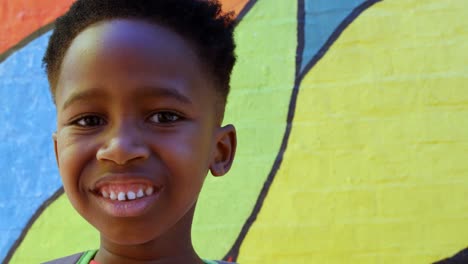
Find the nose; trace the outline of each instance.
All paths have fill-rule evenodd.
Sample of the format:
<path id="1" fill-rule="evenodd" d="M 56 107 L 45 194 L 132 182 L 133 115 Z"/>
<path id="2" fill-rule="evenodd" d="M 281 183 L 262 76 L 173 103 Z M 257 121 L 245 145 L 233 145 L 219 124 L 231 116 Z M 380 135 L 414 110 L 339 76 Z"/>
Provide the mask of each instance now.
<path id="1" fill-rule="evenodd" d="M 132 127 L 131 125 L 123 125 L 122 125 L 109 132 L 104 144 L 97 150 L 96 158 L 101 161 L 111 161 L 119 165 L 124 165 L 130 161 L 149 158 L 148 157 L 150 153 L 149 148 L 145 145 L 141 136 L 137 128 Z"/>

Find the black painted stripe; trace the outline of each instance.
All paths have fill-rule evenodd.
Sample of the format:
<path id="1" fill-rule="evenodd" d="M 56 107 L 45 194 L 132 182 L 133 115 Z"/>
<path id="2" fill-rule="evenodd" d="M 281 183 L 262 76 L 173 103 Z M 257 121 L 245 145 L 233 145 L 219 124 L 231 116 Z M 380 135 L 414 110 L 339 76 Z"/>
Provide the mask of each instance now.
<path id="1" fill-rule="evenodd" d="M 20 235 L 14 243 L 8 252 L 8 253 L 3 261 L 3 263 L 9 263 L 9 262 L 20 245 L 24 239 L 34 223 L 40 216 L 47 207 L 59 198 L 64 192 L 63 187 L 61 187 L 40 206 L 29 220 L 25 227 L 22 231 Z"/>
<path id="2" fill-rule="evenodd" d="M 257 0 L 249 0 L 249 1 L 239 13 L 236 19 L 237 20 L 236 24 L 238 24 L 243 18 L 252 8 L 255 4 L 256 4 Z"/>
<path id="3" fill-rule="evenodd" d="M 307 74 L 326 53 L 329 49 L 339 37 L 346 28 L 364 11 L 376 3 L 383 0 L 367 0 L 357 7 L 342 21 L 324 44 L 315 55 L 307 64 L 302 72 L 298 67 L 298 77 L 301 81 Z M 302 65 L 300 64 L 297 66 L 299 67 Z M 303 49 L 301 53 L 302 56 Z"/>
<path id="4" fill-rule="evenodd" d="M 15 52 L 19 50 L 28 45 L 28 44 L 44 34 L 45 33 L 53 29 L 54 25 L 53 23 L 50 23 L 38 29 L 32 33 L 10 48 L 8 49 L 4 52 L 0 54 L 0 64 L 4 61 Z"/>
<path id="5" fill-rule="evenodd" d="M 346 27 L 350 24 L 365 10 L 377 2 L 383 1 L 381 0 L 369 0 L 354 9 L 343 21 L 332 34 L 324 45 L 306 66 L 301 73 L 300 67 L 302 63 L 302 56 L 305 46 L 304 36 L 305 16 L 304 0 L 298 0 L 298 12 L 297 17 L 298 23 L 298 40 L 296 56 L 296 77 L 292 93 L 288 111 L 286 127 L 281 146 L 271 170 L 264 184 L 254 207 L 250 215 L 244 224 L 238 237 L 232 247 L 224 257 L 225 260 L 237 261 L 239 253 L 240 247 L 257 217 L 265 200 L 271 185 L 282 163 L 284 154 L 287 148 L 288 143 L 296 108 L 297 98 L 301 82 L 307 73 L 323 56 L 330 47 L 341 34 Z"/>
<path id="6" fill-rule="evenodd" d="M 25 227 L 22 231 L 20 235 L 11 247 L 2 263 L 8 263 L 16 252 L 22 242 L 26 236 L 31 227 L 34 223 L 40 216 L 45 209 L 51 204 L 58 199 L 58 197 L 64 193 L 63 187 L 61 187 L 48 199 L 40 206 L 29 220 Z M 52 23 L 42 27 L 34 32 L 12 47 L 0 55 L 0 63 L 7 59 L 10 55 L 17 51 L 26 46 L 40 36 L 54 28 L 54 23 Z M 236 25 L 240 22 L 243 17 L 250 11 L 252 7 L 256 4 L 257 0 L 250 0 L 239 13 L 236 19 Z"/>
<path id="7" fill-rule="evenodd" d="M 449 258 L 439 261 L 432 263 L 435 264 L 464 264 L 468 263 L 468 248 L 466 248 L 455 255 Z"/>

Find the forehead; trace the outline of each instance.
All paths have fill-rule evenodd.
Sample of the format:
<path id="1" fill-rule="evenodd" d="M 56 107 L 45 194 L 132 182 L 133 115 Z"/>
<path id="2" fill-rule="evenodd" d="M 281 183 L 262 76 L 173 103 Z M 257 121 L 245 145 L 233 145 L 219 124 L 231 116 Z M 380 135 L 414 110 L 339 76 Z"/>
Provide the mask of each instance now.
<path id="1" fill-rule="evenodd" d="M 123 89 L 127 87 L 152 87 L 178 89 L 179 93 L 196 96 L 200 93 L 214 97 L 214 90 L 213 83 L 203 64 L 192 45 L 176 33 L 162 26 L 144 21 L 120 19 L 101 22 L 89 27 L 79 34 L 72 42 L 65 55 L 59 72 L 56 91 L 57 104 L 58 108 L 69 95 L 79 90 L 103 87 L 113 87 L 120 93 L 133 92 L 137 89 Z"/>

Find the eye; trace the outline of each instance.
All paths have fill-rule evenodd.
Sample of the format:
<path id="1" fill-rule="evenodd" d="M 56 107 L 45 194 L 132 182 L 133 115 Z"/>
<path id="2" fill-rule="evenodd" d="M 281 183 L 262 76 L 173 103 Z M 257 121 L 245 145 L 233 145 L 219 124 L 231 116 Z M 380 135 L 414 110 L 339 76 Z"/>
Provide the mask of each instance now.
<path id="1" fill-rule="evenodd" d="M 179 115 L 175 113 L 167 111 L 163 111 L 161 112 L 157 112 L 150 116 L 150 121 L 156 123 L 160 124 L 164 124 L 176 122 L 182 119 L 183 118 Z"/>
<path id="2" fill-rule="evenodd" d="M 79 118 L 74 121 L 73 124 L 81 127 L 92 127 L 101 126 L 105 124 L 105 120 L 101 117 L 94 115 L 88 115 Z"/>

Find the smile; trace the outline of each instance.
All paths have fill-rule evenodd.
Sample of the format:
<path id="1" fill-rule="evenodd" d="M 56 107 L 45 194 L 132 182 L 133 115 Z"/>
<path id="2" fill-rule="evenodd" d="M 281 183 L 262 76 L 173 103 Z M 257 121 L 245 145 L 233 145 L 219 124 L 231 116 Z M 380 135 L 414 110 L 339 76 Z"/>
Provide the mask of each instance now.
<path id="1" fill-rule="evenodd" d="M 103 177 L 98 181 L 96 183 L 91 190 L 94 195 L 96 203 L 103 212 L 114 217 L 134 217 L 144 215 L 146 211 L 155 206 L 158 202 L 159 198 L 164 191 L 164 186 L 160 179 L 151 180 L 147 178 L 136 175 L 113 174 Z"/>
<path id="2" fill-rule="evenodd" d="M 143 215 L 148 209 L 156 204 L 159 199 L 160 195 L 163 191 L 163 188 L 157 188 L 153 186 L 142 186 L 138 184 L 133 184 L 127 185 L 117 184 L 115 185 L 107 185 L 101 188 L 99 192 L 95 193 L 97 203 L 102 210 L 107 214 L 116 217 L 133 217 Z"/>
<path id="3" fill-rule="evenodd" d="M 150 185 L 144 184 L 108 184 L 99 188 L 97 191 L 103 198 L 112 200 L 125 201 L 129 201 L 139 199 L 147 196 L 151 196 L 155 191 L 158 192 L 159 188 Z"/>

